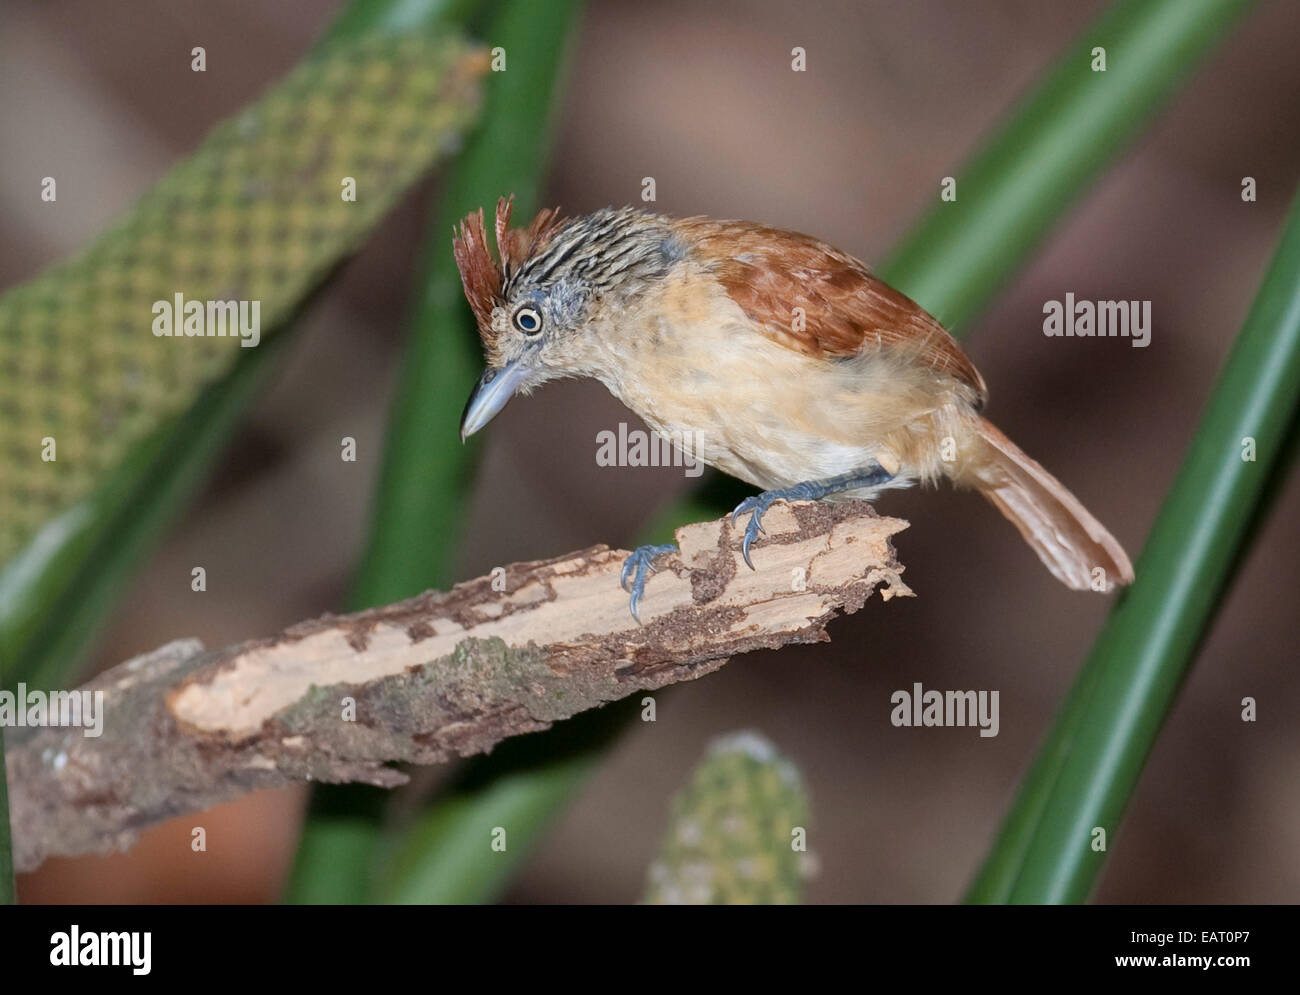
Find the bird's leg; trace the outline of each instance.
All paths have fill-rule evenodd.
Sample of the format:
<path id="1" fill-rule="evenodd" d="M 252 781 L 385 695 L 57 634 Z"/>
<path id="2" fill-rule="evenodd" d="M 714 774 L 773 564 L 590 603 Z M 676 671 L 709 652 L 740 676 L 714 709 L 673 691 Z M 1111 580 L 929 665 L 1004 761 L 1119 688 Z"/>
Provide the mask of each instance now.
<path id="1" fill-rule="evenodd" d="M 742 555 L 747 565 L 754 569 L 749 552 L 751 545 L 764 530 L 762 526 L 762 516 L 776 501 L 818 500 L 831 494 L 847 491 L 879 486 L 891 480 L 894 475 L 885 470 L 879 463 L 873 461 L 866 467 L 822 480 L 803 482 L 790 487 L 769 491 L 747 498 L 738 505 L 732 515 L 733 525 L 740 515 L 748 512 L 751 516 L 746 528 L 742 544 Z"/>
<path id="2" fill-rule="evenodd" d="M 659 545 L 644 545 L 639 547 L 625 560 L 622 570 L 620 582 L 624 590 L 630 592 L 630 609 L 634 620 L 640 622 L 637 610 L 648 575 L 656 570 L 653 562 L 660 557 L 678 550 L 677 544 L 670 543 Z"/>
<path id="3" fill-rule="evenodd" d="M 894 477 L 874 460 L 867 467 L 822 480 L 805 482 L 786 488 L 770 491 L 745 499 L 733 512 L 732 521 L 747 512 L 751 514 L 742 544 L 742 553 L 747 564 L 753 569 L 749 553 L 750 546 L 764 530 L 761 523 L 763 515 L 776 501 L 817 500 L 835 493 L 880 486 Z M 640 546 L 625 560 L 620 577 L 621 586 L 630 593 L 630 608 L 633 618 L 639 622 L 638 608 L 648 576 L 656 570 L 655 561 L 666 554 L 676 552 L 678 548 L 674 543 L 659 545 Z"/>

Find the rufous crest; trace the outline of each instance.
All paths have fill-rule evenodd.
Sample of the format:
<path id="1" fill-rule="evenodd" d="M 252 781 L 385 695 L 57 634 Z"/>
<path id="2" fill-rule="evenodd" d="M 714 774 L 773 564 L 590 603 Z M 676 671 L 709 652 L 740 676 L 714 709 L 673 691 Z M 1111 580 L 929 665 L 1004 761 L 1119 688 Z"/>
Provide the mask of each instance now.
<path id="1" fill-rule="evenodd" d="M 510 229 L 509 225 L 514 197 L 498 199 L 495 218 L 495 235 L 500 263 L 493 255 L 487 243 L 484 213 L 481 208 L 466 217 L 453 237 L 453 255 L 461 277 L 467 299 L 474 313 L 485 343 L 492 337 L 491 314 L 494 307 L 502 303 L 502 288 L 509 275 L 547 243 L 562 220 L 558 208 L 543 209 L 526 227 Z"/>

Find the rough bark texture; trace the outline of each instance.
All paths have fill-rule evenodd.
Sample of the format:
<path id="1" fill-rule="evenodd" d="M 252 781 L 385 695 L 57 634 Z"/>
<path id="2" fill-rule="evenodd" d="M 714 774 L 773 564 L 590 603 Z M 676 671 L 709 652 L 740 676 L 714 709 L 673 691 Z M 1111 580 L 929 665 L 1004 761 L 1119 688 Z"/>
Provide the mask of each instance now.
<path id="1" fill-rule="evenodd" d="M 435 763 L 490 750 L 495 743 L 632 694 L 708 674 L 739 652 L 828 639 L 824 625 L 837 614 L 856 612 L 879 584 L 883 599 L 907 593 L 890 540 L 907 522 L 877 516 L 868 504 L 778 504 L 763 519 L 768 535 L 753 549 L 753 572 L 739 558 L 739 533 L 726 519 L 686 526 L 676 533 L 682 551 L 666 560 L 647 585 L 639 625 L 631 619 L 618 577 L 626 552 L 597 546 L 557 558 L 505 567 L 503 587 L 484 577 L 374 610 L 301 623 L 276 636 L 207 652 L 197 640 L 180 640 L 113 668 L 84 686 L 104 693 L 102 736 L 88 737 L 78 728 L 9 729 L 5 735 L 16 868 L 30 871 L 47 858 L 128 847 L 140 829 L 170 817 L 204 809 L 249 791 L 306 779 L 396 786 L 407 779 L 391 762 Z"/>

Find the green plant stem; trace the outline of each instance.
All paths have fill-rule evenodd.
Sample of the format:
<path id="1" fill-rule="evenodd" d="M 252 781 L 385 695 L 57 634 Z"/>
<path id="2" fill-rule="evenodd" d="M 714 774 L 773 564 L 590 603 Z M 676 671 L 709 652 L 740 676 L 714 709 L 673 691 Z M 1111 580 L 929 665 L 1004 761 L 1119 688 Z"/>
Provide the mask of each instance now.
<path id="1" fill-rule="evenodd" d="M 387 903 L 477 904 L 496 900 L 567 804 L 577 794 L 598 765 L 605 750 L 639 711 L 639 698 L 631 698 L 582 715 L 583 722 L 566 721 L 548 731 L 505 741 L 489 756 L 472 760 L 410 825 L 398 827 L 385 841 L 376 864 L 380 869 L 366 900 Z M 504 849 L 491 845 L 504 830 Z"/>
<path id="2" fill-rule="evenodd" d="M 516 217 L 528 218 L 537 208 L 540 171 L 548 150 L 554 84 L 578 3 L 566 0 L 544 4 L 508 2 L 487 33 L 489 43 L 506 50 L 506 71 L 492 74 L 481 125 L 450 172 L 435 209 L 426 244 L 412 333 L 401 363 L 401 376 L 389 422 L 385 459 L 372 517 L 372 529 L 351 600 L 353 610 L 393 601 L 452 581 L 452 560 L 463 521 L 469 481 L 478 439 L 462 445 L 457 431 L 466 398 L 482 371 L 482 350 L 450 251 L 451 231 L 471 211 L 482 207 L 491 215 L 498 197 L 514 192 Z"/>
<path id="3" fill-rule="evenodd" d="M 558 78 L 562 75 L 566 46 L 581 5 L 575 0 L 555 0 L 544 4 L 507 0 L 483 33 L 488 44 L 505 49 L 506 71 L 491 75 L 480 128 L 472 135 L 440 193 L 424 250 L 416 309 L 389 424 L 384 466 L 375 499 L 371 533 L 350 601 L 354 609 L 396 600 L 450 582 L 457 539 L 461 535 L 477 440 L 462 446 L 457 431 L 463 405 L 482 368 L 481 347 L 449 249 L 452 227 L 471 211 L 483 207 L 491 215 L 498 197 L 514 193 L 516 217 L 528 218 L 538 207 L 539 180 L 548 151 Z M 373 789 L 324 787 L 316 789 L 286 899 L 295 902 L 352 902 L 366 893 L 384 807 Z M 426 844 L 441 853 L 448 837 L 434 831 Z M 433 871 L 429 881 L 446 881 L 450 876 Z M 449 815 L 435 823 L 444 828 L 456 823 Z"/>
<path id="4" fill-rule="evenodd" d="M 1097 878 L 1108 851 L 1093 849 L 1096 830 L 1103 830 L 1109 847 L 1150 751 L 1191 664 L 1196 647 L 1211 619 L 1275 460 L 1283 451 L 1300 399 L 1300 201 L 1296 199 L 1268 273 L 1228 359 L 1174 485 L 1163 506 L 1136 567 L 1137 581 L 1119 602 L 1096 643 L 1018 795 L 994 847 L 966 898 L 972 902 L 1056 903 L 1084 901 Z M 1242 459 L 1247 440 L 1254 440 L 1255 460 Z"/>
<path id="5" fill-rule="evenodd" d="M 963 325 L 984 306 L 1042 238 L 1216 41 L 1220 41 L 1256 0 L 1120 0 L 1097 20 L 963 169 L 956 183 L 956 201 L 937 203 L 879 269 L 882 277 L 926 308 L 951 330 Z M 1093 70 L 1093 51 L 1105 49 L 1106 71 Z"/>

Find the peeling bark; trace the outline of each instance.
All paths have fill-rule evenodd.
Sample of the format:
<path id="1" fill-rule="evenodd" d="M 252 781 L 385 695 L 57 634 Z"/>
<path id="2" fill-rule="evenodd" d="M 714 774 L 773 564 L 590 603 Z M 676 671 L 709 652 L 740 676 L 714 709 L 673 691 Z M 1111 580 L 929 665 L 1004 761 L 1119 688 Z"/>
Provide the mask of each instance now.
<path id="1" fill-rule="evenodd" d="M 776 505 L 764 519 L 767 535 L 753 547 L 754 571 L 739 558 L 740 533 L 725 519 L 686 526 L 676 532 L 681 552 L 668 557 L 647 584 L 639 626 L 632 619 L 618 578 L 626 552 L 599 545 L 558 558 L 508 566 L 501 592 L 487 576 L 370 611 L 303 622 L 276 636 L 208 652 L 197 640 L 179 640 L 107 671 L 83 687 L 104 692 L 104 729 L 97 739 L 70 728 L 7 729 L 7 763 L 16 868 L 31 871 L 47 857 L 127 848 L 141 829 L 170 817 L 204 809 L 250 791 L 305 780 L 396 786 L 407 778 L 392 762 L 431 764 L 487 751 L 504 738 L 545 729 L 553 723 L 620 698 L 711 673 L 739 652 L 827 640 L 825 626 L 836 614 L 856 612 L 879 585 L 883 600 L 908 593 L 889 538 L 908 525 L 855 502 Z"/>

